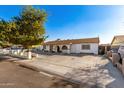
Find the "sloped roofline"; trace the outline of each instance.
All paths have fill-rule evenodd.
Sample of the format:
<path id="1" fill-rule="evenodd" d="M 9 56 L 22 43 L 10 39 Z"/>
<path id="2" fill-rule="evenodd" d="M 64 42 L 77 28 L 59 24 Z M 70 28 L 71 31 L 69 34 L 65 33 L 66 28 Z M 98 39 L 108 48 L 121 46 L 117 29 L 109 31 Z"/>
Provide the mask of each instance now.
<path id="1" fill-rule="evenodd" d="M 124 35 L 117 35 L 113 37 L 111 44 L 112 45 L 115 39 L 122 36 L 124 37 Z"/>
<path id="2" fill-rule="evenodd" d="M 54 45 L 59 44 L 73 44 L 86 43 L 98 43 L 99 45 L 100 39 L 99 41 L 99 37 L 93 37 L 95 38 L 90 38 L 76 39 L 72 39 L 64 40 L 60 40 L 56 41 L 58 40 L 52 41 L 44 42 L 44 45 L 52 45 L 56 44 Z"/>

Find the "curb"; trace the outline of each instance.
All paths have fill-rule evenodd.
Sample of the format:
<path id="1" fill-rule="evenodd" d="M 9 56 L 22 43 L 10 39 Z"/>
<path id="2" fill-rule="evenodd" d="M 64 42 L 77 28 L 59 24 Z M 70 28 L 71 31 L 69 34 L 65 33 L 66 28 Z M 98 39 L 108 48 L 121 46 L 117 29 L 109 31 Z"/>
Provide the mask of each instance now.
<path id="1" fill-rule="evenodd" d="M 17 55 L 9 54 L 5 54 L 9 56 L 18 58 L 23 59 L 28 59 L 26 57 Z"/>

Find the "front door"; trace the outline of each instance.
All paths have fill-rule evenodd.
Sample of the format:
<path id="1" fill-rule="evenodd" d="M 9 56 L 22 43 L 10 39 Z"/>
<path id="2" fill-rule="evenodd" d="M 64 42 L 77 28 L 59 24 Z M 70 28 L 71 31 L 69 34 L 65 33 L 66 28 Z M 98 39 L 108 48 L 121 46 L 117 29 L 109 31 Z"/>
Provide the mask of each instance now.
<path id="1" fill-rule="evenodd" d="M 60 48 L 61 47 L 57 46 L 57 52 L 60 52 Z"/>

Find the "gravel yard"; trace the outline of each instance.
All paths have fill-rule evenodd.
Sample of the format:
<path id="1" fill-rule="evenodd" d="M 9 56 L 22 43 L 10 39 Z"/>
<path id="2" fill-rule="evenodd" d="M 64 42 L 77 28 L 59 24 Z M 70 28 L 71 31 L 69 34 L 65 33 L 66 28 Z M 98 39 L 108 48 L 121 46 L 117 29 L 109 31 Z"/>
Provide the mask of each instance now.
<path id="1" fill-rule="evenodd" d="M 73 80 L 80 84 L 83 87 L 118 87 L 116 88 L 124 87 L 124 78 L 120 71 L 118 71 L 118 69 L 114 67 L 113 66 L 111 62 L 105 57 L 101 56 L 89 55 L 84 54 L 80 55 L 40 55 L 39 58 L 40 59 L 34 60 L 31 62 L 29 62 L 29 64 L 37 67 L 41 69 L 42 70 L 48 70 L 48 72 L 52 72 L 62 76 L 68 78 L 68 79 L 73 81 Z"/>

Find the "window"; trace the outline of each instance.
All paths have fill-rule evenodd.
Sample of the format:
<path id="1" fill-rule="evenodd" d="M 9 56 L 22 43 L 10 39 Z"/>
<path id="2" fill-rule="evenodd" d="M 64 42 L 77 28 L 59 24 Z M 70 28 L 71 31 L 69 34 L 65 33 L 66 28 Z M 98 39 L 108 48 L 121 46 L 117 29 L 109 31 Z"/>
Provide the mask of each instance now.
<path id="1" fill-rule="evenodd" d="M 82 50 L 90 50 L 90 45 L 82 45 Z"/>

